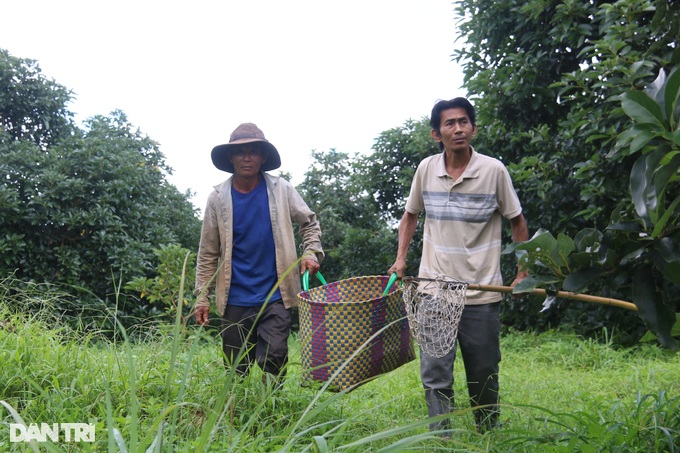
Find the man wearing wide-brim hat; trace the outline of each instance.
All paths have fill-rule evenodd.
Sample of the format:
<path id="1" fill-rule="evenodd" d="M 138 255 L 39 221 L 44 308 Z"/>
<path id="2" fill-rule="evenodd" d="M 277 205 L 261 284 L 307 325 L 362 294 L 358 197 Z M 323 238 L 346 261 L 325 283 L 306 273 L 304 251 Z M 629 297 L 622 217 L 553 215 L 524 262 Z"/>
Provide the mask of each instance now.
<path id="1" fill-rule="evenodd" d="M 199 325 L 206 325 L 209 321 L 210 302 L 209 293 L 214 290 L 217 311 L 221 317 L 222 343 L 226 366 L 235 366 L 238 374 L 246 374 L 254 361 L 266 372 L 276 378 L 284 376 L 288 353 L 287 341 L 290 329 L 290 308 L 297 304 L 297 295 L 300 291 L 300 274 L 308 269 L 312 275 L 318 271 L 324 255 L 320 243 L 321 232 L 315 213 L 311 211 L 292 185 L 281 177 L 265 173 L 281 166 L 280 154 L 255 124 L 245 123 L 238 126 L 231 135 L 228 143 L 214 147 L 211 154 L 214 165 L 219 169 L 233 174 L 210 194 L 205 211 L 197 260 L 195 293 L 198 297 L 195 306 L 195 317 Z M 298 225 L 303 244 L 302 256 L 298 258 L 294 235 L 293 223 Z"/>

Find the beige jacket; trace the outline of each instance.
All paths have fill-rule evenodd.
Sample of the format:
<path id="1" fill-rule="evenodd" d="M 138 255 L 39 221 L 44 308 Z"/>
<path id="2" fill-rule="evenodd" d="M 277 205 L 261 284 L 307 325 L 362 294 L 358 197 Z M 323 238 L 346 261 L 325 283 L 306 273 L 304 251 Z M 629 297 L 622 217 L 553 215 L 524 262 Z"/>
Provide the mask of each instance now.
<path id="1" fill-rule="evenodd" d="M 284 305 L 289 308 L 297 305 L 297 295 L 301 290 L 300 269 L 294 235 L 293 223 L 299 224 L 299 231 L 303 241 L 302 257 L 314 259 L 320 263 L 324 256 L 320 240 L 321 232 L 315 213 L 311 211 L 295 189 L 289 182 L 279 177 L 263 173 L 267 187 L 276 255 L 276 265 Z M 231 281 L 231 270 L 233 231 L 233 216 L 231 194 L 232 177 L 224 182 L 216 186 L 214 191 L 209 196 L 203 220 L 196 270 L 196 284 L 194 293 L 197 297 L 196 306 L 210 306 L 209 292 L 214 289 L 217 309 L 220 315 L 224 314 Z"/>

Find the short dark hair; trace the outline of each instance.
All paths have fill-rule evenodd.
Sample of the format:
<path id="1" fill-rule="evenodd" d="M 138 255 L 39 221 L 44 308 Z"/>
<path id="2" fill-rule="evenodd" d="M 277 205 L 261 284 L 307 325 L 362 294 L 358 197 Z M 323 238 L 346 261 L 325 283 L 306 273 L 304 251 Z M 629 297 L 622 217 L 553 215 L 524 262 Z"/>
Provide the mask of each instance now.
<path id="1" fill-rule="evenodd" d="M 461 108 L 465 109 L 468 117 L 473 127 L 476 125 L 476 113 L 474 108 L 470 102 L 464 97 L 458 97 L 450 100 L 439 100 L 434 106 L 431 113 L 430 122 L 431 127 L 439 134 L 440 133 L 441 119 L 441 115 L 442 111 L 454 108 Z"/>

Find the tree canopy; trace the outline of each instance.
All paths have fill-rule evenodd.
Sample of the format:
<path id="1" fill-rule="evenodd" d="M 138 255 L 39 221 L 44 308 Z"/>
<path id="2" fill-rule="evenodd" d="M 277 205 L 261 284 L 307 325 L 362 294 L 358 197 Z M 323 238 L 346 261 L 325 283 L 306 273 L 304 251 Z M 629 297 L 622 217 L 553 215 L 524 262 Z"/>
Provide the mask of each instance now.
<path id="1" fill-rule="evenodd" d="M 188 193 L 182 194 L 165 180 L 170 171 L 157 143 L 133 128 L 123 113 L 118 111 L 108 116 L 94 116 L 81 129 L 70 121 L 71 114 L 67 108 L 71 92 L 41 76 L 34 61 L 13 58 L 3 50 L 0 54 L 3 88 L 0 99 L 3 129 L 0 133 L 0 205 L 2 212 L 0 219 L 0 271 L 5 275 L 13 274 L 19 280 L 63 285 L 75 293 L 82 304 L 104 303 L 113 308 L 117 301 L 120 314 L 145 317 L 144 308 L 117 295 L 116 285 L 137 276 L 150 275 L 154 269 L 154 250 L 164 244 L 179 244 L 191 250 L 197 249 L 200 224 Z"/>
<path id="2" fill-rule="evenodd" d="M 680 63 L 678 40 L 680 5 L 662 0 L 622 0 L 614 2 L 588 2 L 548 0 L 515 1 L 462 0 L 457 3 L 463 44 L 454 56 L 464 66 L 465 84 L 477 107 L 480 125 L 477 144 L 509 165 L 527 217 L 534 230 L 549 230 L 576 241 L 575 259 L 546 273 L 546 259 L 529 246 L 527 263 L 535 274 L 524 286 L 544 285 L 580 291 L 585 289 L 635 301 L 648 326 L 668 347 L 675 347 L 668 325 L 660 325 L 659 318 L 673 319 L 680 306 L 676 278 L 671 278 L 680 261 L 677 205 L 670 204 L 679 194 L 677 166 L 673 157 L 679 145 L 666 137 L 666 146 L 658 143 L 664 133 L 643 135 L 646 147 L 619 140 L 623 132 L 629 139 L 646 127 L 630 128 L 638 109 L 656 110 L 639 97 L 642 90 L 652 84 L 660 72 L 665 75 Z M 553 310 L 554 316 L 591 328 L 603 327 L 611 318 L 607 308 L 589 307 L 590 317 L 563 304 Z M 671 111 L 661 123 L 668 134 L 676 133 L 678 125 L 670 105 L 677 106 L 678 88 L 671 82 L 666 105 Z M 668 215 L 663 224 L 646 220 L 639 207 L 657 202 L 664 207 L 659 215 Z M 665 97 L 658 88 L 650 99 L 652 104 Z M 647 190 L 641 181 L 655 181 L 656 191 Z M 515 312 L 528 315 L 519 304 L 514 304 Z"/>
<path id="3" fill-rule="evenodd" d="M 357 156 L 351 158 L 345 153 L 331 150 L 325 153 L 312 151 L 313 163 L 307 171 L 304 180 L 298 187 L 299 192 L 319 218 L 322 229 L 322 240 L 326 257 L 323 263 L 321 272 L 328 281 L 333 281 L 354 276 L 384 274 L 391 264 L 391 252 L 396 248 L 396 237 L 386 221 L 381 216 L 377 205 L 363 183 L 367 176 L 360 172 L 357 163 Z"/>
<path id="4" fill-rule="evenodd" d="M 43 75 L 40 68 L 35 60 L 17 58 L 11 55 L 5 49 L 0 49 L 0 128 L 16 140 L 29 141 L 44 148 L 62 137 L 70 134 L 73 128 L 72 119 L 72 113 L 68 110 L 67 105 L 72 99 L 72 92 L 54 81 L 49 79 Z"/>

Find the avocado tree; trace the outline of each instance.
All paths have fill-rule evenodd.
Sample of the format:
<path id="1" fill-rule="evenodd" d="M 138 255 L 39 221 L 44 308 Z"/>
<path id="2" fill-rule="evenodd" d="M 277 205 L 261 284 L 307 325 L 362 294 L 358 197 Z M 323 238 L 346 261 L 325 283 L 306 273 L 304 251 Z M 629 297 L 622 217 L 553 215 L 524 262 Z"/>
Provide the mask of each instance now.
<path id="1" fill-rule="evenodd" d="M 137 276 L 151 276 L 155 267 L 154 250 L 166 244 L 177 244 L 191 250 L 197 249 L 201 225 L 188 193 L 181 193 L 165 179 L 171 172 L 157 143 L 133 127 L 122 112 L 114 112 L 109 116 L 96 116 L 88 120 L 82 128 L 71 125 L 66 104 L 70 98 L 66 89 L 40 76 L 33 62 L 14 58 L 3 51 L 0 55 L 0 68 L 6 73 L 22 74 L 33 71 L 34 77 L 13 77 L 10 84 L 4 83 L 0 99 L 3 129 L 0 136 L 0 273 L 14 276 L 18 281 L 59 285 L 76 296 L 78 303 L 74 306 L 57 308 L 76 310 L 89 306 L 105 307 L 117 310 L 118 320 L 126 317 L 146 318 L 148 307 L 128 300 L 119 292 L 123 283 Z M 56 93 L 52 99 L 46 93 Z"/>
<path id="2" fill-rule="evenodd" d="M 561 233 L 556 240 L 547 230 L 539 231 L 530 241 L 506 249 L 527 252 L 521 255 L 523 264 L 532 270 L 532 275 L 515 288 L 516 292 L 529 291 L 537 286 L 557 285 L 569 291 L 581 291 L 594 281 L 605 278 L 630 287 L 632 298 L 647 326 L 663 345 L 673 350 L 677 349 L 677 343 L 673 336 L 680 335 L 680 319 L 674 312 L 678 310 L 680 274 L 680 67 L 674 69 L 667 79 L 663 69 L 655 82 L 642 91 L 630 91 L 621 96 L 622 109 L 633 121 L 632 125 L 618 136 L 617 144 L 610 156 L 636 156 L 629 178 L 630 197 L 612 215 L 612 223 L 602 231 L 591 228 L 580 231 L 573 239 Z"/>
<path id="3" fill-rule="evenodd" d="M 396 248 L 396 236 L 386 221 L 382 217 L 375 202 L 363 183 L 365 177 L 358 168 L 359 157 L 351 158 L 348 154 L 331 150 L 327 152 L 312 151 L 313 162 L 305 174 L 305 179 L 298 187 L 299 192 L 318 217 L 322 230 L 322 242 L 326 256 L 320 271 L 326 280 L 331 281 L 362 275 L 377 275 L 386 273 Z"/>
<path id="4" fill-rule="evenodd" d="M 631 176 L 643 174 L 636 152 L 627 151 L 619 135 L 633 125 L 624 93 L 641 91 L 652 83 L 661 69 L 666 71 L 680 63 L 679 29 L 680 5 L 664 0 L 630 0 L 582 2 L 568 0 L 461 0 L 456 3 L 460 18 L 461 44 L 453 55 L 464 67 L 465 86 L 477 108 L 480 128 L 476 141 L 478 147 L 508 164 L 531 229 L 543 237 L 547 231 L 555 232 L 555 241 L 566 244 L 562 237 L 572 238 L 583 260 L 551 277 L 566 282 L 568 288 L 592 270 L 593 264 L 580 253 L 579 245 L 591 252 L 600 232 L 610 254 L 615 252 L 626 259 L 619 262 L 619 270 L 608 273 L 606 278 L 586 279 L 588 292 L 638 302 L 641 283 L 633 284 L 633 275 L 640 270 L 641 261 L 628 256 L 630 243 L 623 240 L 624 232 L 636 215 Z M 539 315 L 531 304 L 513 299 L 504 305 L 504 322 L 515 326 L 534 327 L 547 320 L 553 326 L 566 324 L 583 334 L 617 328 L 620 336 L 641 337 L 650 319 L 639 306 L 641 317 L 606 307 L 558 302 L 546 313 Z M 678 311 L 675 283 L 662 272 L 654 274 L 655 289 L 666 293 L 655 298 L 671 310 Z M 668 257 L 668 253 L 646 249 L 650 265 Z M 534 273 L 541 274 L 544 263 L 530 254 L 527 263 L 535 262 Z M 676 184 L 672 176 L 664 189 L 672 194 Z M 514 256 L 507 255 L 507 266 L 513 265 Z M 566 275 L 582 270 L 566 281 Z M 634 268 L 627 269 L 626 265 L 636 263 Z M 673 342 L 662 340 L 670 348 Z"/>

